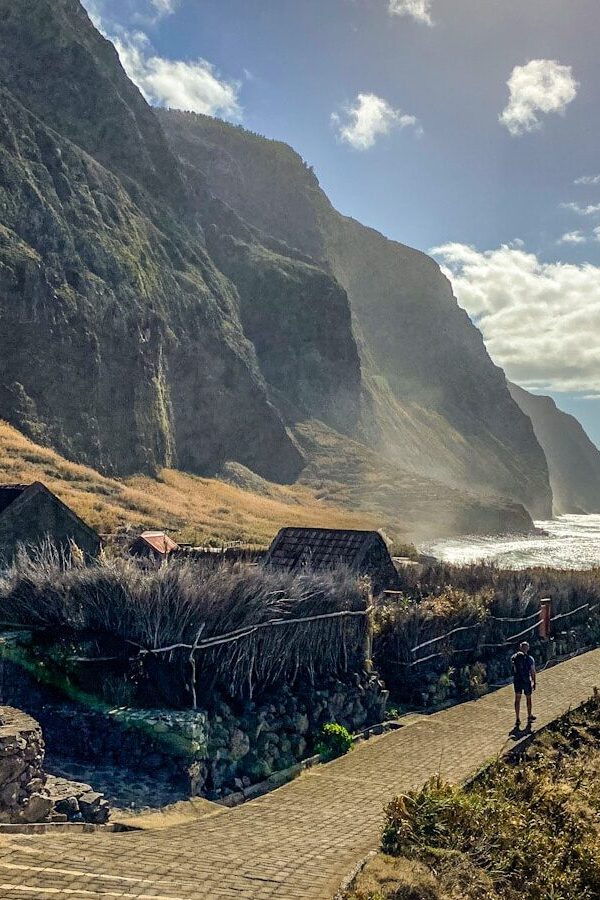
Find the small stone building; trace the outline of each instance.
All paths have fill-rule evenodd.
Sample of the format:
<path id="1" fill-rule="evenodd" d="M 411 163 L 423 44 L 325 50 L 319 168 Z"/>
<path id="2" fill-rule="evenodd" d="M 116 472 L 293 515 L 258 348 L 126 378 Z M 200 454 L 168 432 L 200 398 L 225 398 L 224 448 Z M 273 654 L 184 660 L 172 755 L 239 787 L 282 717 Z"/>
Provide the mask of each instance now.
<path id="1" fill-rule="evenodd" d="M 179 545 L 168 536 L 165 532 L 159 531 L 145 531 L 134 541 L 129 550 L 130 555 L 153 560 L 157 562 L 163 562 L 174 552 L 180 551 Z"/>
<path id="2" fill-rule="evenodd" d="M 29 484 L 0 484 L 0 563 L 10 563 L 19 545 L 30 547 L 38 546 L 49 539 L 54 545 L 67 551 L 74 543 L 89 558 L 98 557 L 101 545 L 99 535 L 81 519 L 40 481 Z"/>
<path id="3" fill-rule="evenodd" d="M 263 564 L 292 571 L 307 568 L 320 571 L 332 569 L 338 566 L 345 566 L 358 575 L 365 575 L 371 578 L 376 593 L 397 585 L 397 572 L 385 541 L 379 532 L 373 531 L 290 527 L 281 529 L 271 545 Z"/>

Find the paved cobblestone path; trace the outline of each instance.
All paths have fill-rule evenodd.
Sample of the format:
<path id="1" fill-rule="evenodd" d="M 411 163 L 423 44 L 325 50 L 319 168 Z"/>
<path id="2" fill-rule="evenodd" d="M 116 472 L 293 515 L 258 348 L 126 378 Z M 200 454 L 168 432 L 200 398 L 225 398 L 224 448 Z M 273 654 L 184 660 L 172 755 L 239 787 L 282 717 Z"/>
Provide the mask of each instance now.
<path id="1" fill-rule="evenodd" d="M 293 782 L 261 798 L 229 811 L 224 809 L 195 821 L 161 830 L 120 834 L 1 836 L 0 841 L 0 899 L 5 900 L 44 900 L 48 898 L 136 898 L 142 900 L 209 900 L 213 898 L 280 898 L 284 900 L 324 900 L 333 896 L 341 880 L 366 853 L 377 845 L 384 803 L 396 793 L 418 786 L 437 771 L 451 780 L 461 780 L 510 745 L 509 730 L 513 723 L 513 698 L 510 686 L 475 701 L 429 716 L 419 717 L 402 729 L 366 741 L 342 759 L 305 773 Z M 593 651 L 541 673 L 535 699 L 540 727 L 586 699 L 600 682 L 600 650 Z"/>

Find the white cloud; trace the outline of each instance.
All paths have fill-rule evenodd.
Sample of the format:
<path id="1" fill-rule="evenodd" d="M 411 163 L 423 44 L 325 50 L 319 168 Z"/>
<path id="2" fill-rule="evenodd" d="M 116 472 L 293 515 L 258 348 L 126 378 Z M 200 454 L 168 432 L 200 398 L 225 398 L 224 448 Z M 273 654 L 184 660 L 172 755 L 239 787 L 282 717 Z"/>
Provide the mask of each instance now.
<path id="1" fill-rule="evenodd" d="M 150 0 L 152 6 L 157 16 L 164 17 L 174 13 L 178 5 L 178 0 Z"/>
<path id="2" fill-rule="evenodd" d="M 459 303 L 473 316 L 481 330 L 492 358 L 505 369 L 512 380 L 532 389 L 593 393 L 600 391 L 600 268 L 587 264 L 544 263 L 517 245 L 504 245 L 497 249 L 483 252 L 457 242 L 431 250 L 445 265 Z"/>
<path id="3" fill-rule="evenodd" d="M 125 18 L 142 25 L 154 26 L 167 16 L 174 14 L 180 4 L 180 0 L 130 0 L 121 11 Z M 114 17 L 106 10 L 107 0 L 82 0 L 82 3 L 96 28 L 106 35 L 108 29 L 105 19 L 105 12 L 107 12 L 107 19 L 113 23 L 113 31 L 119 31 L 118 26 L 114 25 Z"/>
<path id="4" fill-rule="evenodd" d="M 406 114 L 394 108 L 384 99 L 372 94 L 366 94 L 360 93 L 352 105 L 346 106 L 341 114 L 335 113 L 331 116 L 332 123 L 336 126 L 338 135 L 342 141 L 359 150 L 365 150 L 371 148 L 379 137 L 387 135 L 395 128 L 403 129 L 409 127 L 413 127 L 418 135 L 422 134 L 422 130 L 415 116 Z"/>
<path id="5" fill-rule="evenodd" d="M 576 179 L 574 182 L 575 185 L 591 185 L 595 186 L 600 185 L 600 175 L 594 175 L 592 176 L 582 176 Z"/>
<path id="6" fill-rule="evenodd" d="M 389 11 L 391 15 L 405 16 L 409 16 L 419 22 L 432 26 L 433 22 L 431 11 L 432 0 L 389 0 Z"/>
<path id="7" fill-rule="evenodd" d="M 594 240 L 599 241 L 600 241 L 600 226 L 597 226 L 594 230 L 593 234 L 594 236 Z"/>
<path id="8" fill-rule="evenodd" d="M 83 0 L 82 4 L 87 12 L 94 26 L 105 36 L 105 29 L 102 17 L 101 9 L 97 1 L 98 0 Z"/>
<path id="9" fill-rule="evenodd" d="M 509 103 L 499 117 L 513 137 L 541 128 L 540 114 L 564 113 L 568 104 L 574 100 L 579 86 L 573 75 L 572 68 L 551 60 L 539 59 L 530 61 L 526 65 L 515 67 L 507 83 L 510 94 Z"/>
<path id="10" fill-rule="evenodd" d="M 108 21 L 103 17 L 103 0 L 82 0 L 93 23 L 103 35 L 114 43 L 123 66 L 129 76 L 137 85 L 150 103 L 212 115 L 217 115 L 236 120 L 242 116 L 239 101 L 240 83 L 222 78 L 211 63 L 203 59 L 193 61 L 173 60 L 159 56 L 155 53 L 148 37 L 143 31 L 129 31 L 112 20 Z M 137 9 L 135 18 L 154 25 L 160 19 L 175 12 L 181 0 L 146 0 L 144 7 Z M 150 6 L 154 12 L 153 18 L 145 15 Z"/>
<path id="11" fill-rule="evenodd" d="M 165 18 L 175 13 L 181 0 L 144 0 L 140 6 L 137 6 L 132 14 L 132 20 L 143 27 L 147 26 L 154 27 L 160 23 Z"/>
<path id="12" fill-rule="evenodd" d="M 242 115 L 239 100 L 240 83 L 222 79 L 212 64 L 202 58 L 195 61 L 171 60 L 155 55 L 147 36 L 141 32 L 133 33 L 123 32 L 113 39 L 123 66 L 131 79 L 135 82 L 149 102 L 174 108 L 237 119 Z"/>
<path id="13" fill-rule="evenodd" d="M 592 204 L 584 206 L 574 202 L 570 202 L 566 203 L 562 203 L 561 207 L 582 216 L 592 216 L 600 213 L 600 204 Z"/>
<path id="14" fill-rule="evenodd" d="M 562 237 L 556 243 L 563 244 L 579 244 L 586 243 L 587 239 L 585 235 L 581 231 L 577 230 L 577 231 L 568 232 L 562 235 Z"/>

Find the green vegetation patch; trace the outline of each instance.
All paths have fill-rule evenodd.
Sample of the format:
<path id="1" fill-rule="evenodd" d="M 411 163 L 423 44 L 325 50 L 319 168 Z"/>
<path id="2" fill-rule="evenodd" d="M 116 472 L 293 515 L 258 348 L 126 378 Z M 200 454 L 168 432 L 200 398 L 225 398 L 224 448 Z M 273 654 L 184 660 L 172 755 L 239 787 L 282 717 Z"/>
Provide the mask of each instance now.
<path id="1" fill-rule="evenodd" d="M 323 761 L 330 761 L 349 752 L 352 747 L 352 736 L 348 730 L 342 725 L 332 722 L 324 725 L 316 747 L 316 751 L 320 756 Z"/>

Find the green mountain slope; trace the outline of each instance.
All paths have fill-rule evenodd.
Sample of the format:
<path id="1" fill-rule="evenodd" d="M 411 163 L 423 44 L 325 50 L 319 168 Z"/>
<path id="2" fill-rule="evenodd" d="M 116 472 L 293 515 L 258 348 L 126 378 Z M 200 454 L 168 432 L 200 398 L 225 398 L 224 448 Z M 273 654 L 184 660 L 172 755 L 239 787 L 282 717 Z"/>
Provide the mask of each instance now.
<path id="1" fill-rule="evenodd" d="M 600 514 L 600 451 L 587 435 L 578 420 L 559 409 L 552 398 L 532 394 L 509 382 L 509 389 L 512 396 L 532 422 L 535 433 L 547 457 L 554 500 L 554 511 L 555 515 L 584 513 L 589 514 Z"/>
<path id="2" fill-rule="evenodd" d="M 126 75 L 111 44 L 97 32 L 77 0 L 0 0 L 0 416 L 37 443 L 108 475 L 153 474 L 167 467 L 205 476 L 230 472 L 233 461 L 272 481 L 293 482 L 348 509 L 365 510 L 397 533 L 424 537 L 471 530 L 526 530 L 532 523 L 523 505 L 537 513 L 548 504 L 549 491 L 543 458 L 528 421 L 507 396 L 502 375 L 490 363 L 477 332 L 458 308 L 432 261 L 342 218 L 331 208 L 314 177 L 291 150 L 210 120 L 155 114 Z"/>
<path id="3" fill-rule="evenodd" d="M 207 117 L 174 111 L 156 111 L 176 153 L 206 176 L 210 190 L 258 228 L 315 259 L 327 271 L 333 272 L 348 293 L 362 362 L 364 387 L 361 422 L 356 434 L 389 459 L 406 469 L 458 486 L 504 495 L 524 504 L 536 517 L 550 514 L 551 496 L 546 461 L 528 419 L 509 395 L 503 372 L 490 361 L 480 334 L 454 299 L 450 286 L 437 265 L 424 254 L 387 239 L 379 233 L 337 213 L 319 187 L 316 177 L 291 148 Z"/>
<path id="4" fill-rule="evenodd" d="M 197 177 L 191 183 L 171 152 L 155 116 L 122 70 L 114 48 L 95 30 L 77 0 L 0 0 L 0 88 L 2 92 L 2 192 L 3 262 L 2 335 L 0 339 L 0 414 L 36 439 L 44 439 L 70 457 L 115 472 L 131 472 L 176 464 L 193 472 L 215 472 L 229 459 L 236 459 L 265 476 L 286 481 L 295 478 L 305 463 L 272 397 L 244 323 L 252 336 L 252 308 L 261 280 L 276 288 L 283 283 L 296 312 L 297 342 L 285 361 L 270 357 L 266 375 L 293 405 L 292 415 L 320 415 L 336 426 L 351 425 L 358 415 L 360 368 L 346 295 L 334 279 L 310 264 L 262 247 L 240 222 L 233 246 L 230 226 L 222 238 L 220 221 L 226 211 L 208 195 Z M 315 307 L 322 305 L 325 293 L 336 338 L 334 347 L 312 325 Z M 240 285 L 241 291 L 217 268 L 206 247 L 205 227 L 210 233 L 211 249 Z M 293 362 L 299 375 L 292 386 L 286 366 Z M 335 403 L 343 385 L 343 409 Z"/>

